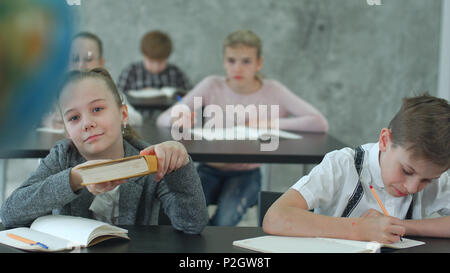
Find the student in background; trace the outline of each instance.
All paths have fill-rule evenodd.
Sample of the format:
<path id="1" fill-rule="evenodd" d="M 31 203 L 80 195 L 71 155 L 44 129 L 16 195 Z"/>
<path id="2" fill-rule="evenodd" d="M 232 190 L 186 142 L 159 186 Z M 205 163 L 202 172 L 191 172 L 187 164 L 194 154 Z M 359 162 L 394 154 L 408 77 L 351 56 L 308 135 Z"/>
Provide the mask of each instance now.
<path id="1" fill-rule="evenodd" d="M 279 82 L 275 80 L 263 79 L 258 73 L 262 67 L 262 47 L 260 38 L 253 31 L 239 30 L 226 37 L 223 44 L 223 61 L 226 77 L 220 76 L 209 76 L 196 85 L 192 91 L 185 96 L 181 101 L 196 113 L 198 109 L 194 109 L 194 97 L 202 97 L 203 106 L 212 105 L 218 105 L 225 113 L 226 105 L 235 105 L 239 104 L 245 107 L 249 105 L 267 105 L 269 109 L 271 105 L 279 105 L 279 129 L 301 131 L 324 132 L 328 129 L 327 121 L 320 112 L 307 102 L 300 98 Z M 217 211 L 210 221 L 211 225 L 237 225 L 248 208 L 256 204 L 258 192 L 261 188 L 261 179 L 260 164 L 205 163 L 198 166 L 198 171 L 201 178 L 207 204 L 217 204 Z M 157 126 L 170 126 L 176 120 L 171 117 L 172 107 L 158 117 Z M 271 121 L 266 117 L 258 117 L 260 122 L 266 122 L 270 127 Z M 247 125 L 258 127 L 253 120 L 246 120 Z M 223 121 L 223 125 L 231 123 Z"/>
<path id="2" fill-rule="evenodd" d="M 101 39 L 95 34 L 88 32 L 80 32 L 73 37 L 68 69 L 71 70 L 88 70 L 100 67 L 104 67 L 103 46 Z M 53 111 L 44 117 L 43 122 L 44 127 L 56 129 L 63 129 L 63 121 L 59 114 L 59 111 Z M 142 125 L 143 121 L 141 114 L 134 109 L 125 99 L 125 103 L 127 104 L 130 124 L 134 126 L 138 126 Z"/>
<path id="3" fill-rule="evenodd" d="M 160 31 L 152 31 L 145 34 L 141 41 L 141 52 L 144 60 L 128 65 L 120 75 L 118 82 L 119 89 L 126 94 L 130 90 L 139 90 L 147 88 L 153 88 L 160 89 L 164 87 L 173 87 L 180 91 L 187 91 L 191 89 L 191 86 L 187 77 L 177 66 L 168 62 L 168 59 L 172 52 L 172 41 L 168 35 Z"/>
<path id="4" fill-rule="evenodd" d="M 101 39 L 96 35 L 92 33 L 88 32 L 80 32 L 74 36 L 72 40 L 72 45 L 69 62 L 69 70 L 88 70 L 99 67 L 103 67 L 105 62 L 103 55 L 103 47 Z"/>
<path id="5" fill-rule="evenodd" d="M 379 136 L 379 142 L 362 145 L 355 150 L 347 148 L 328 153 L 320 164 L 311 171 L 309 175 L 303 177 L 278 199 L 268 210 L 263 221 L 263 228 L 266 233 L 290 236 L 327 237 L 387 243 L 398 242 L 403 235 L 417 236 L 450 237 L 450 181 L 448 171 L 450 164 L 450 106 L 446 100 L 424 95 L 404 99 L 402 107 L 391 121 L 388 128 L 383 128 Z M 370 188 L 374 189 L 385 208 L 386 213 L 381 213 L 380 206 Z M 443 217 L 425 219 L 435 213 L 439 213 Z M 314 209 L 314 213 L 307 211 Z"/>
<path id="6" fill-rule="evenodd" d="M 51 213 L 56 209 L 62 214 L 92 218 L 118 225 L 144 225 L 157 224 L 159 208 L 158 200 L 175 228 L 188 233 L 199 233 L 207 223 L 208 217 L 200 181 L 194 165 L 182 144 L 170 141 L 150 146 L 136 137 L 128 124 L 127 106 L 123 104 L 116 86 L 107 71 L 101 68 L 97 68 L 88 72 L 73 71 L 69 75 L 58 100 L 68 138 L 56 143 L 46 158 L 42 160 L 37 169 L 25 183 L 13 192 L 4 203 L 1 209 L 2 224 L 7 228 L 28 225 L 36 218 Z M 123 180 L 90 185 L 82 188 L 80 176 L 77 172 L 77 166 L 105 159 L 116 159 L 139 154 L 155 154 L 158 160 L 158 170 L 157 174 Z"/>

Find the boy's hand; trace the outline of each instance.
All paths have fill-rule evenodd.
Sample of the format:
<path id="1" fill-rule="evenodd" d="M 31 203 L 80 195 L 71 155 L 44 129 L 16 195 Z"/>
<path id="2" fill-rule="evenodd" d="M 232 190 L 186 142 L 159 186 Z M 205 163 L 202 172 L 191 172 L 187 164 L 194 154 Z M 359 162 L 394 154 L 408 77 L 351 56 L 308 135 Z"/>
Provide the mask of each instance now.
<path id="1" fill-rule="evenodd" d="M 159 181 L 163 178 L 165 174 L 170 173 L 188 164 L 189 162 L 189 157 L 185 148 L 181 143 L 174 141 L 167 141 L 159 144 L 150 146 L 146 148 L 139 153 L 142 155 L 155 155 L 157 159 L 158 163 L 158 170 L 155 181 Z"/>
<path id="2" fill-rule="evenodd" d="M 401 236 L 405 234 L 406 230 L 404 226 L 402 226 L 402 221 L 396 217 L 386 216 L 378 211 L 373 209 L 368 209 L 361 217 L 357 223 L 359 236 L 363 240 L 372 241 L 376 241 L 382 243 L 394 243 L 399 241 Z"/>
<path id="3" fill-rule="evenodd" d="M 126 180 L 116 180 L 118 181 L 113 181 L 86 185 L 87 190 L 94 195 L 96 195 L 101 194 L 112 190 L 116 187 L 121 184 L 126 183 Z M 82 166 L 90 165 L 91 164 L 98 163 L 106 161 L 110 161 L 108 160 L 91 160 L 84 163 L 80 164 L 73 168 L 72 168 L 70 176 L 70 183 L 73 191 L 75 192 L 83 187 L 81 186 L 82 181 L 81 177 L 78 173 L 77 170 Z"/>

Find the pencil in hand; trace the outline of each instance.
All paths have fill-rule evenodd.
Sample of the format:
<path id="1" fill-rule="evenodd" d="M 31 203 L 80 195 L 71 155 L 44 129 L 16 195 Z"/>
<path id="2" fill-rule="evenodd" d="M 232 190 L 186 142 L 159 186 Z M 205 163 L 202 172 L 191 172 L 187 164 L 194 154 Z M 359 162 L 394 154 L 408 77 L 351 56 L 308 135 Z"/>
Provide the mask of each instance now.
<path id="1" fill-rule="evenodd" d="M 370 188 L 379 205 L 382 210 L 384 214 L 384 215 L 389 216 L 388 212 L 387 211 L 381 201 L 378 195 L 372 185 L 370 185 Z"/>
<path id="2" fill-rule="evenodd" d="M 370 188 L 379 205 L 382 210 L 384 214 L 384 215 L 389 216 L 389 215 L 387 211 L 381 201 L 378 195 L 372 185 L 370 185 Z M 403 241 L 401 235 L 400 237 L 400 241 Z"/>

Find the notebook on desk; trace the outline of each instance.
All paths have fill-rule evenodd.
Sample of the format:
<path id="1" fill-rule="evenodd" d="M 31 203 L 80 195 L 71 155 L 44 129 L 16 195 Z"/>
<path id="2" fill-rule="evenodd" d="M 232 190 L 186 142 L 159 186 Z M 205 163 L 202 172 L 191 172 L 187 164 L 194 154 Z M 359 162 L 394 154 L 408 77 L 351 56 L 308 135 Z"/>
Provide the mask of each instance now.
<path id="1" fill-rule="evenodd" d="M 222 128 L 197 128 L 191 129 L 191 133 L 196 136 L 202 139 L 209 140 L 266 140 L 271 138 L 269 137 L 278 137 L 282 139 L 300 139 L 303 137 L 300 135 L 281 130 L 269 129 L 259 129 L 242 126 L 234 126 L 236 127 Z"/>
<path id="2" fill-rule="evenodd" d="M 96 220 L 72 216 L 58 215 L 48 215 L 37 218 L 32 224 L 30 228 L 26 227 L 22 227 L 0 231 L 0 243 L 16 248 L 29 251 L 35 251 L 50 252 L 66 250 L 79 247 L 88 247 L 108 239 L 117 238 L 129 239 L 127 230 Z"/>
<path id="3" fill-rule="evenodd" d="M 163 87 L 165 88 L 157 89 L 151 88 L 139 90 L 131 90 L 127 93 L 131 96 L 135 98 L 149 98 L 168 97 L 172 97 L 175 93 L 176 92 L 175 88 L 171 87 Z"/>
<path id="4" fill-rule="evenodd" d="M 380 252 L 381 247 L 395 248 L 399 249 L 412 247 L 424 244 L 424 242 L 414 240 L 405 238 L 401 241 L 393 244 L 383 244 L 376 242 L 372 242 L 348 240 L 328 238 L 321 238 L 278 236 L 261 236 L 258 237 L 235 241 L 234 240 L 233 245 L 259 252 L 274 253 L 371 253 Z"/>
<path id="5" fill-rule="evenodd" d="M 58 128 L 60 129 L 45 127 L 39 127 L 41 128 L 37 128 L 36 131 L 39 132 L 49 133 L 56 134 L 63 134 L 65 133 L 64 128 Z"/>

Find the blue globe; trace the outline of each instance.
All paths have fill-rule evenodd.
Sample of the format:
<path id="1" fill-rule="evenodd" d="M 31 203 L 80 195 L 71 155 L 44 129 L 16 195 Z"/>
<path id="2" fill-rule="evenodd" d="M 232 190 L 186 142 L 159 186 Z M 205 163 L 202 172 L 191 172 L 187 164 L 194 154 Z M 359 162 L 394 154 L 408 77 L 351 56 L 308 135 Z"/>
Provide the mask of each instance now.
<path id="1" fill-rule="evenodd" d="M 43 0 L 1 0 L 0 5 L 0 135 L 0 151 L 21 143 L 26 133 L 33 129 L 41 120 L 44 113 L 49 110 L 61 86 L 63 75 L 66 70 L 70 47 L 72 31 L 70 8 L 65 1 Z"/>

